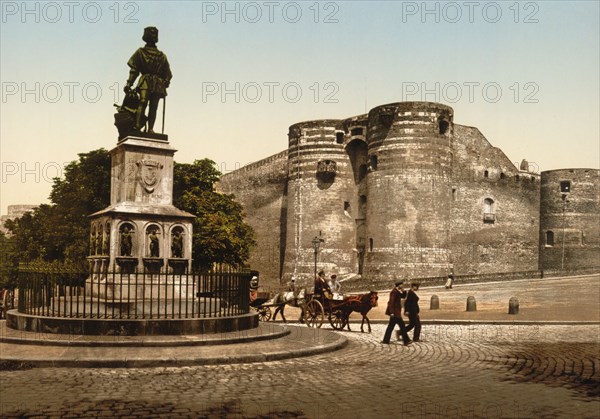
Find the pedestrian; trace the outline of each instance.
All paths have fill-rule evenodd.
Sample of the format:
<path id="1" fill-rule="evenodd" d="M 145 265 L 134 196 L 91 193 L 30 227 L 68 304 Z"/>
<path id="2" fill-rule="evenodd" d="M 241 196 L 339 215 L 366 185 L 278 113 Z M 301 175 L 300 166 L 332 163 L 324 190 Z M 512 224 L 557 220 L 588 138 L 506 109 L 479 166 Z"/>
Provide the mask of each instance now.
<path id="1" fill-rule="evenodd" d="M 449 273 L 451 274 L 448 274 L 447 280 L 445 284 L 445 288 L 448 289 L 452 289 L 453 284 L 454 280 L 453 274 Z"/>
<path id="2" fill-rule="evenodd" d="M 292 277 L 290 281 L 289 281 L 287 285 L 288 287 L 287 291 L 289 292 L 293 292 L 295 295 L 297 287 L 295 282 L 295 278 Z"/>
<path id="3" fill-rule="evenodd" d="M 389 344 L 390 342 L 391 335 L 396 325 L 398 325 L 400 329 L 400 333 L 402 336 L 404 345 L 406 346 L 412 343 L 408 336 L 401 314 L 402 314 L 401 299 L 406 297 L 407 293 L 404 291 L 403 286 L 404 281 L 400 280 L 395 282 L 395 286 L 390 293 L 390 296 L 385 314 L 390 316 L 388 325 L 384 335 L 382 343 L 385 344 Z"/>
<path id="4" fill-rule="evenodd" d="M 417 342 L 420 341 L 421 324 L 419 314 L 420 311 L 418 302 L 420 297 L 416 293 L 419 288 L 419 283 L 413 281 L 410 288 L 407 292 L 407 294 L 404 306 L 404 311 L 407 315 L 409 319 L 409 323 L 406 329 L 407 333 L 411 331 L 414 327 L 413 338 L 413 342 Z"/>

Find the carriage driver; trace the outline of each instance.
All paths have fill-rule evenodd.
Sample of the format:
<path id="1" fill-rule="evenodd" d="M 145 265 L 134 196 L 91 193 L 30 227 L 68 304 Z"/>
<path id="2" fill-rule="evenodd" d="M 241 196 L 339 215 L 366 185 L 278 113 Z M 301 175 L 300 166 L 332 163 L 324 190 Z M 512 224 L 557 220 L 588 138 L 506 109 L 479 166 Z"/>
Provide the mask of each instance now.
<path id="1" fill-rule="evenodd" d="M 315 278 L 314 289 L 314 294 L 317 296 L 323 297 L 327 299 L 332 299 L 332 293 L 331 289 L 327 283 L 325 279 L 325 273 L 322 269 L 318 274 L 319 275 Z"/>

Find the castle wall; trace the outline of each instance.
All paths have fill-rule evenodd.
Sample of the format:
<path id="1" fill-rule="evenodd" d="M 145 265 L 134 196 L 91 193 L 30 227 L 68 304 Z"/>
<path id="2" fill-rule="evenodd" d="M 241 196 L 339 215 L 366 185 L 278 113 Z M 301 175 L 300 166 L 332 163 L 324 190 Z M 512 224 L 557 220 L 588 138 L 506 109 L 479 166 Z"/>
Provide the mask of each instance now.
<path id="1" fill-rule="evenodd" d="M 364 274 L 372 279 L 391 278 L 398 276 L 418 276 L 446 274 L 449 267 L 449 179 L 451 164 L 452 108 L 443 105 L 425 102 L 407 102 L 381 106 L 373 109 L 369 114 L 369 130 L 368 134 L 370 169 L 367 179 L 368 198 L 366 219 L 368 240 Z"/>
<path id="2" fill-rule="evenodd" d="M 259 271 L 261 276 L 261 283 L 273 286 L 279 285 L 285 249 L 286 222 L 287 216 L 287 180 L 288 150 L 279 153 L 222 176 L 216 186 L 217 192 L 235 195 L 235 200 L 243 206 L 246 216 L 245 221 L 254 228 L 257 245 L 251 252 L 248 262 L 252 268 Z"/>
<path id="3" fill-rule="evenodd" d="M 341 120 L 321 120 L 298 123 L 290 127 L 286 151 L 223 176 L 219 188 L 222 192 L 233 193 L 244 206 L 250 223 L 255 229 L 259 245 L 252 253 L 250 265 L 261 272 L 261 283 L 274 286 L 295 277 L 301 285 L 311 285 L 314 268 L 313 238 L 321 238 L 317 269 L 324 268 L 328 274 L 359 274 L 372 281 L 403 277 L 428 277 L 444 275 L 452 271 L 456 274 L 478 274 L 523 271 L 560 268 L 562 261 L 562 224 L 565 219 L 565 269 L 600 265 L 599 170 L 579 169 L 544 172 L 540 183 L 540 174 L 529 172 L 527 162 L 519 170 L 499 148 L 492 146 L 477 128 L 454 124 L 452 107 L 426 102 L 405 102 L 378 106 L 366 114 Z M 573 182 L 563 220 L 561 195 L 556 190 L 565 179 Z M 554 231 L 554 245 L 543 245 L 548 230 Z"/>
<path id="4" fill-rule="evenodd" d="M 454 273 L 459 274 L 533 270 L 537 269 L 538 251 L 537 247 L 539 223 L 539 175 L 518 170 L 502 151 L 489 143 L 477 128 L 455 125 L 453 143 L 453 169 L 450 194 L 451 216 L 451 250 Z"/>
<path id="5" fill-rule="evenodd" d="M 541 177 L 541 193 L 539 242 L 540 246 L 539 269 L 575 269 L 585 267 L 600 267 L 600 170 L 594 169 L 562 169 L 542 172 Z M 554 237 L 547 237 L 550 233 Z"/>

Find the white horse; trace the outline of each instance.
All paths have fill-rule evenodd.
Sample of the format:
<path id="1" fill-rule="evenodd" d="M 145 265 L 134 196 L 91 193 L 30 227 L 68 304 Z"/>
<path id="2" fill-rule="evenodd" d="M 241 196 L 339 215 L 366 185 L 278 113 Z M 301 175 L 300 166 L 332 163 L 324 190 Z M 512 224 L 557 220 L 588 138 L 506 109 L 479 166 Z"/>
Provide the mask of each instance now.
<path id="1" fill-rule="evenodd" d="M 264 305 L 269 305 L 276 306 L 272 320 L 275 321 L 277 314 L 280 313 L 284 323 L 287 322 L 284 313 L 284 309 L 287 304 L 293 307 L 297 307 L 301 309 L 301 313 L 299 321 L 302 323 L 304 322 L 304 307 L 306 303 L 305 294 L 306 296 L 306 288 L 300 288 L 296 293 L 291 291 L 283 291 L 278 294 L 270 301 Z"/>

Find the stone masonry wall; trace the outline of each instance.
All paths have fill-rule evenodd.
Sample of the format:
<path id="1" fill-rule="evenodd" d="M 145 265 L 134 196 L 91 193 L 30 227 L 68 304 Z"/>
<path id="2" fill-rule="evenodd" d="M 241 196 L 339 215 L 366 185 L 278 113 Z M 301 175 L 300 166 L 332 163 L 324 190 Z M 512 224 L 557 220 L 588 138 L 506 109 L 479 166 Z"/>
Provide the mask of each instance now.
<path id="1" fill-rule="evenodd" d="M 538 253 L 537 249 L 539 220 L 539 175 L 520 172 L 501 150 L 491 145 L 477 128 L 455 125 L 453 144 L 453 171 L 450 195 L 451 203 L 451 244 L 454 269 L 454 274 L 467 274 L 533 270 L 537 268 Z M 485 221 L 486 204 L 486 199 L 491 201 L 491 211 Z"/>
<path id="2" fill-rule="evenodd" d="M 344 149 L 343 139 L 336 134 L 343 135 L 344 131 L 341 120 L 320 120 L 296 124 L 290 127 L 289 140 L 289 156 L 287 230 L 283 282 L 295 277 L 300 285 L 312 285 L 315 259 L 312 241 L 316 237 L 322 239 L 318 256 L 317 269 L 325 269 L 328 274 L 340 274 L 352 272 L 356 264 L 355 243 L 355 222 L 346 206 L 356 194 L 356 189 L 351 162 Z"/>
<path id="3" fill-rule="evenodd" d="M 248 262 L 252 268 L 259 271 L 261 275 L 261 282 L 268 283 L 272 286 L 279 285 L 279 281 L 285 245 L 287 201 L 287 176 L 288 152 L 286 150 L 222 176 L 216 187 L 220 193 L 234 194 L 236 201 L 242 204 L 246 215 L 246 221 L 254 228 L 257 245 L 253 250 Z"/>
<path id="4" fill-rule="evenodd" d="M 541 179 L 541 196 L 539 240 L 540 248 L 539 268 L 544 270 L 553 269 L 573 269 L 583 267 L 600 267 L 600 171 L 596 169 L 563 169 L 542 172 Z M 553 235 L 553 241 L 548 235 Z"/>
<path id="5" fill-rule="evenodd" d="M 369 239 L 365 264 L 365 275 L 376 279 L 402 276 L 407 277 L 443 274 L 449 269 L 449 218 L 448 191 L 451 166 L 452 108 L 439 104 L 424 102 L 406 102 L 386 105 L 375 108 L 369 113 L 369 130 L 367 139 L 371 164 L 367 179 L 367 232 Z"/>
<path id="6" fill-rule="evenodd" d="M 252 253 L 249 264 L 261 272 L 262 286 L 277 287 L 294 276 L 300 285 L 312 286 L 314 267 L 313 238 L 321 237 L 317 268 L 349 278 L 360 272 L 365 283 L 385 282 L 397 277 L 443 277 L 451 271 L 460 276 L 486 275 L 495 273 L 530 272 L 538 269 L 559 269 L 562 262 L 562 227 L 565 222 L 565 270 L 600 265 L 600 221 L 599 170 L 573 169 L 545 172 L 546 177 L 515 166 L 499 148 L 492 146 L 477 128 L 454 124 L 453 109 L 447 106 L 428 102 L 403 102 L 379 106 L 364 115 L 341 120 L 318 120 L 299 123 L 290 126 L 287 150 L 223 176 L 218 188 L 221 192 L 233 193 L 246 210 L 248 223 L 255 228 L 258 246 Z M 562 180 L 571 180 L 571 185 L 564 219 L 561 195 L 557 190 Z M 554 245 L 543 244 L 548 230 L 553 231 Z"/>

